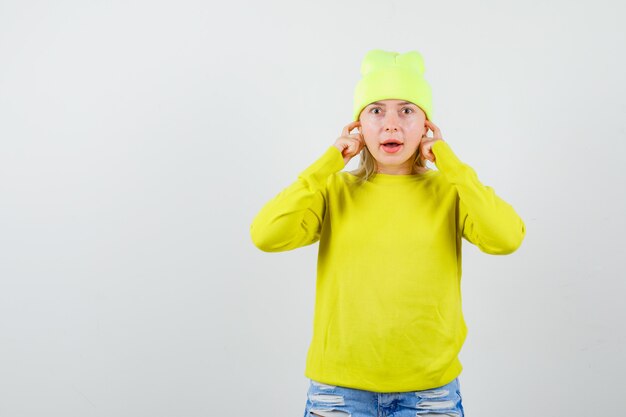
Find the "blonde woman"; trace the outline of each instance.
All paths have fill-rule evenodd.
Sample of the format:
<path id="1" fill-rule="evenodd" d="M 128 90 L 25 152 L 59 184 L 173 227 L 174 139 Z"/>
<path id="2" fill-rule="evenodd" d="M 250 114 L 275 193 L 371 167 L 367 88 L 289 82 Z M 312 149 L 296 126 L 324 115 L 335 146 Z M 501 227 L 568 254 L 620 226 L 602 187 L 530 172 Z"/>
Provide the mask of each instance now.
<path id="1" fill-rule="evenodd" d="M 416 50 L 402 54 L 376 49 L 368 52 L 360 65 L 362 77 L 355 88 L 353 119 L 324 154 L 299 174 L 297 179 L 264 205 L 253 220 L 250 230 L 253 243 L 265 252 L 286 251 L 319 242 L 313 333 L 306 360 L 305 375 L 310 381 L 304 415 L 328 417 L 351 416 L 464 416 L 459 378 L 462 368 L 458 355 L 466 338 L 467 330 L 462 311 L 461 280 L 462 237 L 488 254 L 501 255 L 515 252 L 525 237 L 525 224 L 512 207 L 499 197 L 491 187 L 483 185 L 472 168 L 457 157 L 432 120 L 431 90 L 424 77 L 424 60 Z M 360 157 L 358 169 L 349 172 L 342 170 L 357 153 Z M 436 164 L 436 170 L 427 168 L 426 160 Z"/>

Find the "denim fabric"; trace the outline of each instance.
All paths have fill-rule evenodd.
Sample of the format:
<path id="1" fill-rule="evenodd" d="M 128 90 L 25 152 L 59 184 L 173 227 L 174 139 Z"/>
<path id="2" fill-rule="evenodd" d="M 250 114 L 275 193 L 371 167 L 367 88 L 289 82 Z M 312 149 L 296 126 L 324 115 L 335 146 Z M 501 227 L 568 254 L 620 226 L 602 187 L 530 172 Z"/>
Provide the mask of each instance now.
<path id="1" fill-rule="evenodd" d="M 315 417 L 316 415 L 324 417 L 446 417 L 464 417 L 459 379 L 455 378 L 454 380 L 443 386 L 425 390 L 408 392 L 382 393 L 330 385 L 311 380 L 308 391 L 304 417 Z"/>

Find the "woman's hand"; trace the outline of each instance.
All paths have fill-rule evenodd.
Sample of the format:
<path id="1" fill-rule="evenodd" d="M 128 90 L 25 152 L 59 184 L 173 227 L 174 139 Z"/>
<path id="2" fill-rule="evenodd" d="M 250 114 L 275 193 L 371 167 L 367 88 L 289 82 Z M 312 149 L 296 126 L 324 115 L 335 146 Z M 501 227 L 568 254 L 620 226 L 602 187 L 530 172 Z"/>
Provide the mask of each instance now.
<path id="1" fill-rule="evenodd" d="M 344 127 L 342 132 L 342 136 L 339 137 L 334 144 L 341 152 L 346 165 L 350 160 L 362 150 L 365 145 L 363 136 L 360 132 L 360 129 L 357 128 L 361 126 L 360 121 L 354 121 Z M 350 134 L 351 131 L 356 128 L 359 130 L 359 132 L 354 134 Z"/>
<path id="2" fill-rule="evenodd" d="M 440 130 L 432 121 L 426 120 L 427 129 L 425 134 L 423 135 L 419 145 L 420 152 L 420 156 L 423 160 L 425 159 L 435 163 L 436 159 L 434 154 L 432 151 L 432 147 L 435 142 L 439 140 L 443 140 L 442 135 Z M 433 138 L 427 136 L 428 130 L 433 130 Z"/>

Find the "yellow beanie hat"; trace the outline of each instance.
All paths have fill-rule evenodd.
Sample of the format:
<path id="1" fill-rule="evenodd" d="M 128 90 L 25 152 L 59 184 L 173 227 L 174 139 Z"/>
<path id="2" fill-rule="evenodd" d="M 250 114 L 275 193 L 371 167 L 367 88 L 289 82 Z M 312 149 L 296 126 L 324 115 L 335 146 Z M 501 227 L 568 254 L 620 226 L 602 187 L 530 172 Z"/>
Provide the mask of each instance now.
<path id="1" fill-rule="evenodd" d="M 423 56 L 418 51 L 411 51 L 401 54 L 397 52 L 375 49 L 368 51 L 361 64 L 361 73 L 362 77 L 357 84 L 354 93 L 354 109 L 353 113 L 354 121 L 358 121 L 362 109 L 374 101 L 389 99 L 399 99 L 409 101 L 419 106 L 425 112 L 427 120 L 432 120 L 432 95 L 430 86 L 423 77 L 425 70 Z"/>

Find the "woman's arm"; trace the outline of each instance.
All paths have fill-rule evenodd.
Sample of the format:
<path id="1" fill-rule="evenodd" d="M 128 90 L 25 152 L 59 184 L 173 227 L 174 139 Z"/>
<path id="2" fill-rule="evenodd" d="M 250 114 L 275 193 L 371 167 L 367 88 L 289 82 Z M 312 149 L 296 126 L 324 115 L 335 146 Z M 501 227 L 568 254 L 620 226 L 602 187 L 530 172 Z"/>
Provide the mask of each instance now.
<path id="1" fill-rule="evenodd" d="M 438 140 L 432 145 L 437 167 L 445 176 L 448 181 L 455 185 L 459 196 L 458 225 L 464 238 L 478 247 L 481 251 L 491 254 L 510 254 L 519 248 L 525 236 L 525 224 L 510 204 L 497 196 L 493 188 L 482 184 L 479 180 L 475 171 L 468 165 L 459 160 L 446 141 Z"/>
<path id="2" fill-rule="evenodd" d="M 312 244 L 319 240 L 321 228 L 323 221 L 326 202 L 325 194 L 327 177 L 344 168 L 345 164 L 341 151 L 332 144 L 320 158 L 299 174 L 296 181 L 284 189 L 272 199 L 264 205 L 255 217 L 250 227 L 251 238 L 255 246 L 265 252 L 281 252 Z"/>

